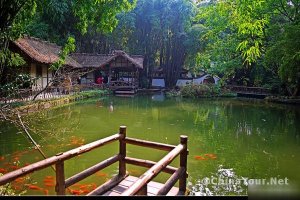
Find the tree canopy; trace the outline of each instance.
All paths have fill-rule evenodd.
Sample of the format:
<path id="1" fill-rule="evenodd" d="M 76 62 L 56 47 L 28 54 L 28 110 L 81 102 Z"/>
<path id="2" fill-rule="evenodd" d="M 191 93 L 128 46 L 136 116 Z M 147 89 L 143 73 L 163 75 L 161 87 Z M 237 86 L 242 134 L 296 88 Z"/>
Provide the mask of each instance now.
<path id="1" fill-rule="evenodd" d="M 1 52 L 1 74 L 5 66 L 9 66 L 22 63 L 17 55 L 10 54 L 6 51 L 7 41 L 26 34 L 54 42 L 63 46 L 71 35 L 75 39 L 76 51 L 92 53 L 108 53 L 115 49 L 121 49 L 131 54 L 139 54 L 144 55 L 144 78 L 146 85 L 154 69 L 162 68 L 166 77 L 167 86 L 174 86 L 182 68 L 188 69 L 195 74 L 203 71 L 217 75 L 222 78 L 221 83 L 267 87 L 287 95 L 299 95 L 300 71 L 299 67 L 300 57 L 300 24 L 300 4 L 299 0 L 197 0 L 118 0 L 110 1 L 88 0 L 84 1 L 72 0 L 1 0 L 1 33 L 0 41 L 2 45 Z"/>

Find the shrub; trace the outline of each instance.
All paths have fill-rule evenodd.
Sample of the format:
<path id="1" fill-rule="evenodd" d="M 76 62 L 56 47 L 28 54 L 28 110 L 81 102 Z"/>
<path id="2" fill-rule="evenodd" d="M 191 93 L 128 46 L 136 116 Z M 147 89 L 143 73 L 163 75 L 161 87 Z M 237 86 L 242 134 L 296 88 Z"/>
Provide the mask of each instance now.
<path id="1" fill-rule="evenodd" d="M 205 84 L 202 84 L 198 85 L 187 85 L 181 88 L 181 95 L 184 97 L 208 97 L 215 96 L 219 94 L 220 90 L 220 89 L 216 87 L 218 86 Z"/>

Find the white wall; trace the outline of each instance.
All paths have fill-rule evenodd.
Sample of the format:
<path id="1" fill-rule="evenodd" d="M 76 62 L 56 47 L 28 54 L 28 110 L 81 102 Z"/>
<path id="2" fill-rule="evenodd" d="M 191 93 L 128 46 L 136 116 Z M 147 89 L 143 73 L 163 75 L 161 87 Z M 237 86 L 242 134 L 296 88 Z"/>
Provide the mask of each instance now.
<path id="1" fill-rule="evenodd" d="M 183 86 L 187 85 L 187 83 L 191 84 L 195 84 L 195 85 L 199 84 L 203 84 L 203 81 L 207 78 L 211 77 L 211 76 L 207 74 L 207 75 L 197 78 L 191 79 L 193 80 L 187 79 L 178 79 L 176 85 L 177 86 Z M 213 78 L 215 82 L 216 85 L 220 79 L 219 77 L 215 76 L 213 76 Z"/>
<path id="2" fill-rule="evenodd" d="M 46 87 L 47 83 L 48 82 L 52 80 L 52 71 L 48 69 L 47 71 L 47 69 L 48 65 L 44 64 L 37 65 L 36 63 L 31 63 L 30 66 L 30 75 L 32 78 L 36 78 L 37 76 L 37 67 L 42 67 L 42 77 L 36 80 L 36 84 L 35 84 L 31 87 L 34 89 L 38 89 Z"/>
<path id="3" fill-rule="evenodd" d="M 190 84 L 194 81 L 190 79 L 178 79 L 176 83 L 176 86 L 186 86 L 184 85 Z"/>
<path id="4" fill-rule="evenodd" d="M 153 79 L 152 80 L 152 86 L 157 87 L 165 87 L 165 80 L 162 78 L 163 79 L 155 78 Z"/>

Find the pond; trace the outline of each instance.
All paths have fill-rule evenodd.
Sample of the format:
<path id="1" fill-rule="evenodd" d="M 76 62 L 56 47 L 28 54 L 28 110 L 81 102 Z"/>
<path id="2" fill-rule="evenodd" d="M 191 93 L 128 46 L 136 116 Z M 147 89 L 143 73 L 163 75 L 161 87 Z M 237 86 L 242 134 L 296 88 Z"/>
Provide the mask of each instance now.
<path id="1" fill-rule="evenodd" d="M 268 104 L 258 100 L 232 99 L 199 99 L 195 100 L 170 98 L 160 95 L 144 96 L 130 98 L 112 96 L 82 101 L 62 107 L 33 114 L 26 117 L 26 121 L 30 121 L 30 127 L 37 131 L 31 135 L 41 147 L 44 153 L 49 156 L 75 148 L 79 146 L 117 133 L 120 125 L 127 125 L 127 136 L 147 140 L 177 145 L 181 134 L 187 135 L 189 152 L 188 161 L 188 186 L 191 191 L 190 195 L 203 195 L 208 192 L 215 194 L 243 195 L 247 194 L 247 185 L 236 186 L 232 189 L 212 186 L 206 186 L 210 191 L 205 190 L 204 178 L 218 176 L 225 168 L 230 173 L 227 177 L 251 179 L 287 178 L 290 184 L 300 184 L 299 166 L 300 162 L 300 108 L 296 106 L 276 104 Z M 4 173 L 43 159 L 41 155 L 33 146 L 25 135 L 9 124 L 1 124 L 0 133 L 0 173 Z M 17 190 L 27 189 L 26 195 L 49 195 L 54 194 L 54 180 L 55 174 L 51 167 L 31 174 L 30 178 L 13 181 L 13 187 Z M 118 153 L 118 141 L 65 162 L 66 176 L 67 178 L 105 159 Z M 103 183 L 118 172 L 118 165 L 114 164 L 110 167 L 98 172 L 67 190 L 67 194 L 85 194 L 97 186 Z M 129 145 L 127 149 L 127 156 L 157 161 L 167 152 Z M 148 169 L 127 165 L 127 170 L 132 174 L 138 176 Z M 161 182 L 166 181 L 169 175 L 163 173 L 154 179 Z M 177 158 L 171 165 L 177 167 L 179 162 Z M 36 184 L 39 187 L 28 187 Z"/>

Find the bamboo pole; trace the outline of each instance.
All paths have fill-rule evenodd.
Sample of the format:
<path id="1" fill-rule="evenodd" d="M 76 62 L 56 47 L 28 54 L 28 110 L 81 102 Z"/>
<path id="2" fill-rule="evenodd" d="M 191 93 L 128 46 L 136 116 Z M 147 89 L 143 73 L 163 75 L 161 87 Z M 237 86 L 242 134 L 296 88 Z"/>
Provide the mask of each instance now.
<path id="1" fill-rule="evenodd" d="M 120 160 L 120 155 L 116 155 L 103 161 L 81 172 L 69 178 L 65 181 L 65 186 L 66 188 L 76 183 L 93 174 L 98 171 L 103 169 Z"/>
<path id="2" fill-rule="evenodd" d="M 129 144 L 141 146 L 146 147 L 162 150 L 166 151 L 170 151 L 174 149 L 176 147 L 175 145 L 171 145 L 155 142 L 148 141 L 132 138 L 128 138 L 128 136 L 125 140 L 125 142 Z"/>
<path id="3" fill-rule="evenodd" d="M 124 176 L 126 173 L 126 164 L 125 160 L 126 154 L 126 144 L 124 140 L 125 140 L 126 136 L 126 126 L 120 126 L 119 133 L 120 137 L 119 138 L 119 154 L 121 157 L 119 161 L 119 174 L 120 176 Z"/>
<path id="4" fill-rule="evenodd" d="M 59 195 L 65 195 L 65 182 L 64 165 L 64 161 L 60 161 L 56 163 L 56 183 L 55 190 L 58 196 Z"/>
<path id="5" fill-rule="evenodd" d="M 171 189 L 178 180 L 180 177 L 184 176 L 185 169 L 183 168 L 179 168 L 167 181 L 163 187 L 158 191 L 157 195 L 166 195 Z"/>
<path id="6" fill-rule="evenodd" d="M 184 135 L 182 135 L 180 136 L 180 140 L 181 146 L 182 144 L 184 148 L 183 150 L 180 154 L 180 168 L 182 168 L 184 169 L 184 173 L 179 180 L 179 191 L 183 193 L 185 193 L 186 189 L 186 185 L 187 171 L 187 154 L 188 156 L 187 143 L 188 137 Z"/>
<path id="7" fill-rule="evenodd" d="M 138 158 L 125 157 L 125 162 L 128 164 L 130 164 L 143 167 L 150 168 L 156 164 L 157 162 L 152 161 L 148 160 L 136 159 Z M 162 171 L 169 174 L 174 174 L 172 173 L 176 172 L 177 168 L 170 166 L 166 166 Z"/>

